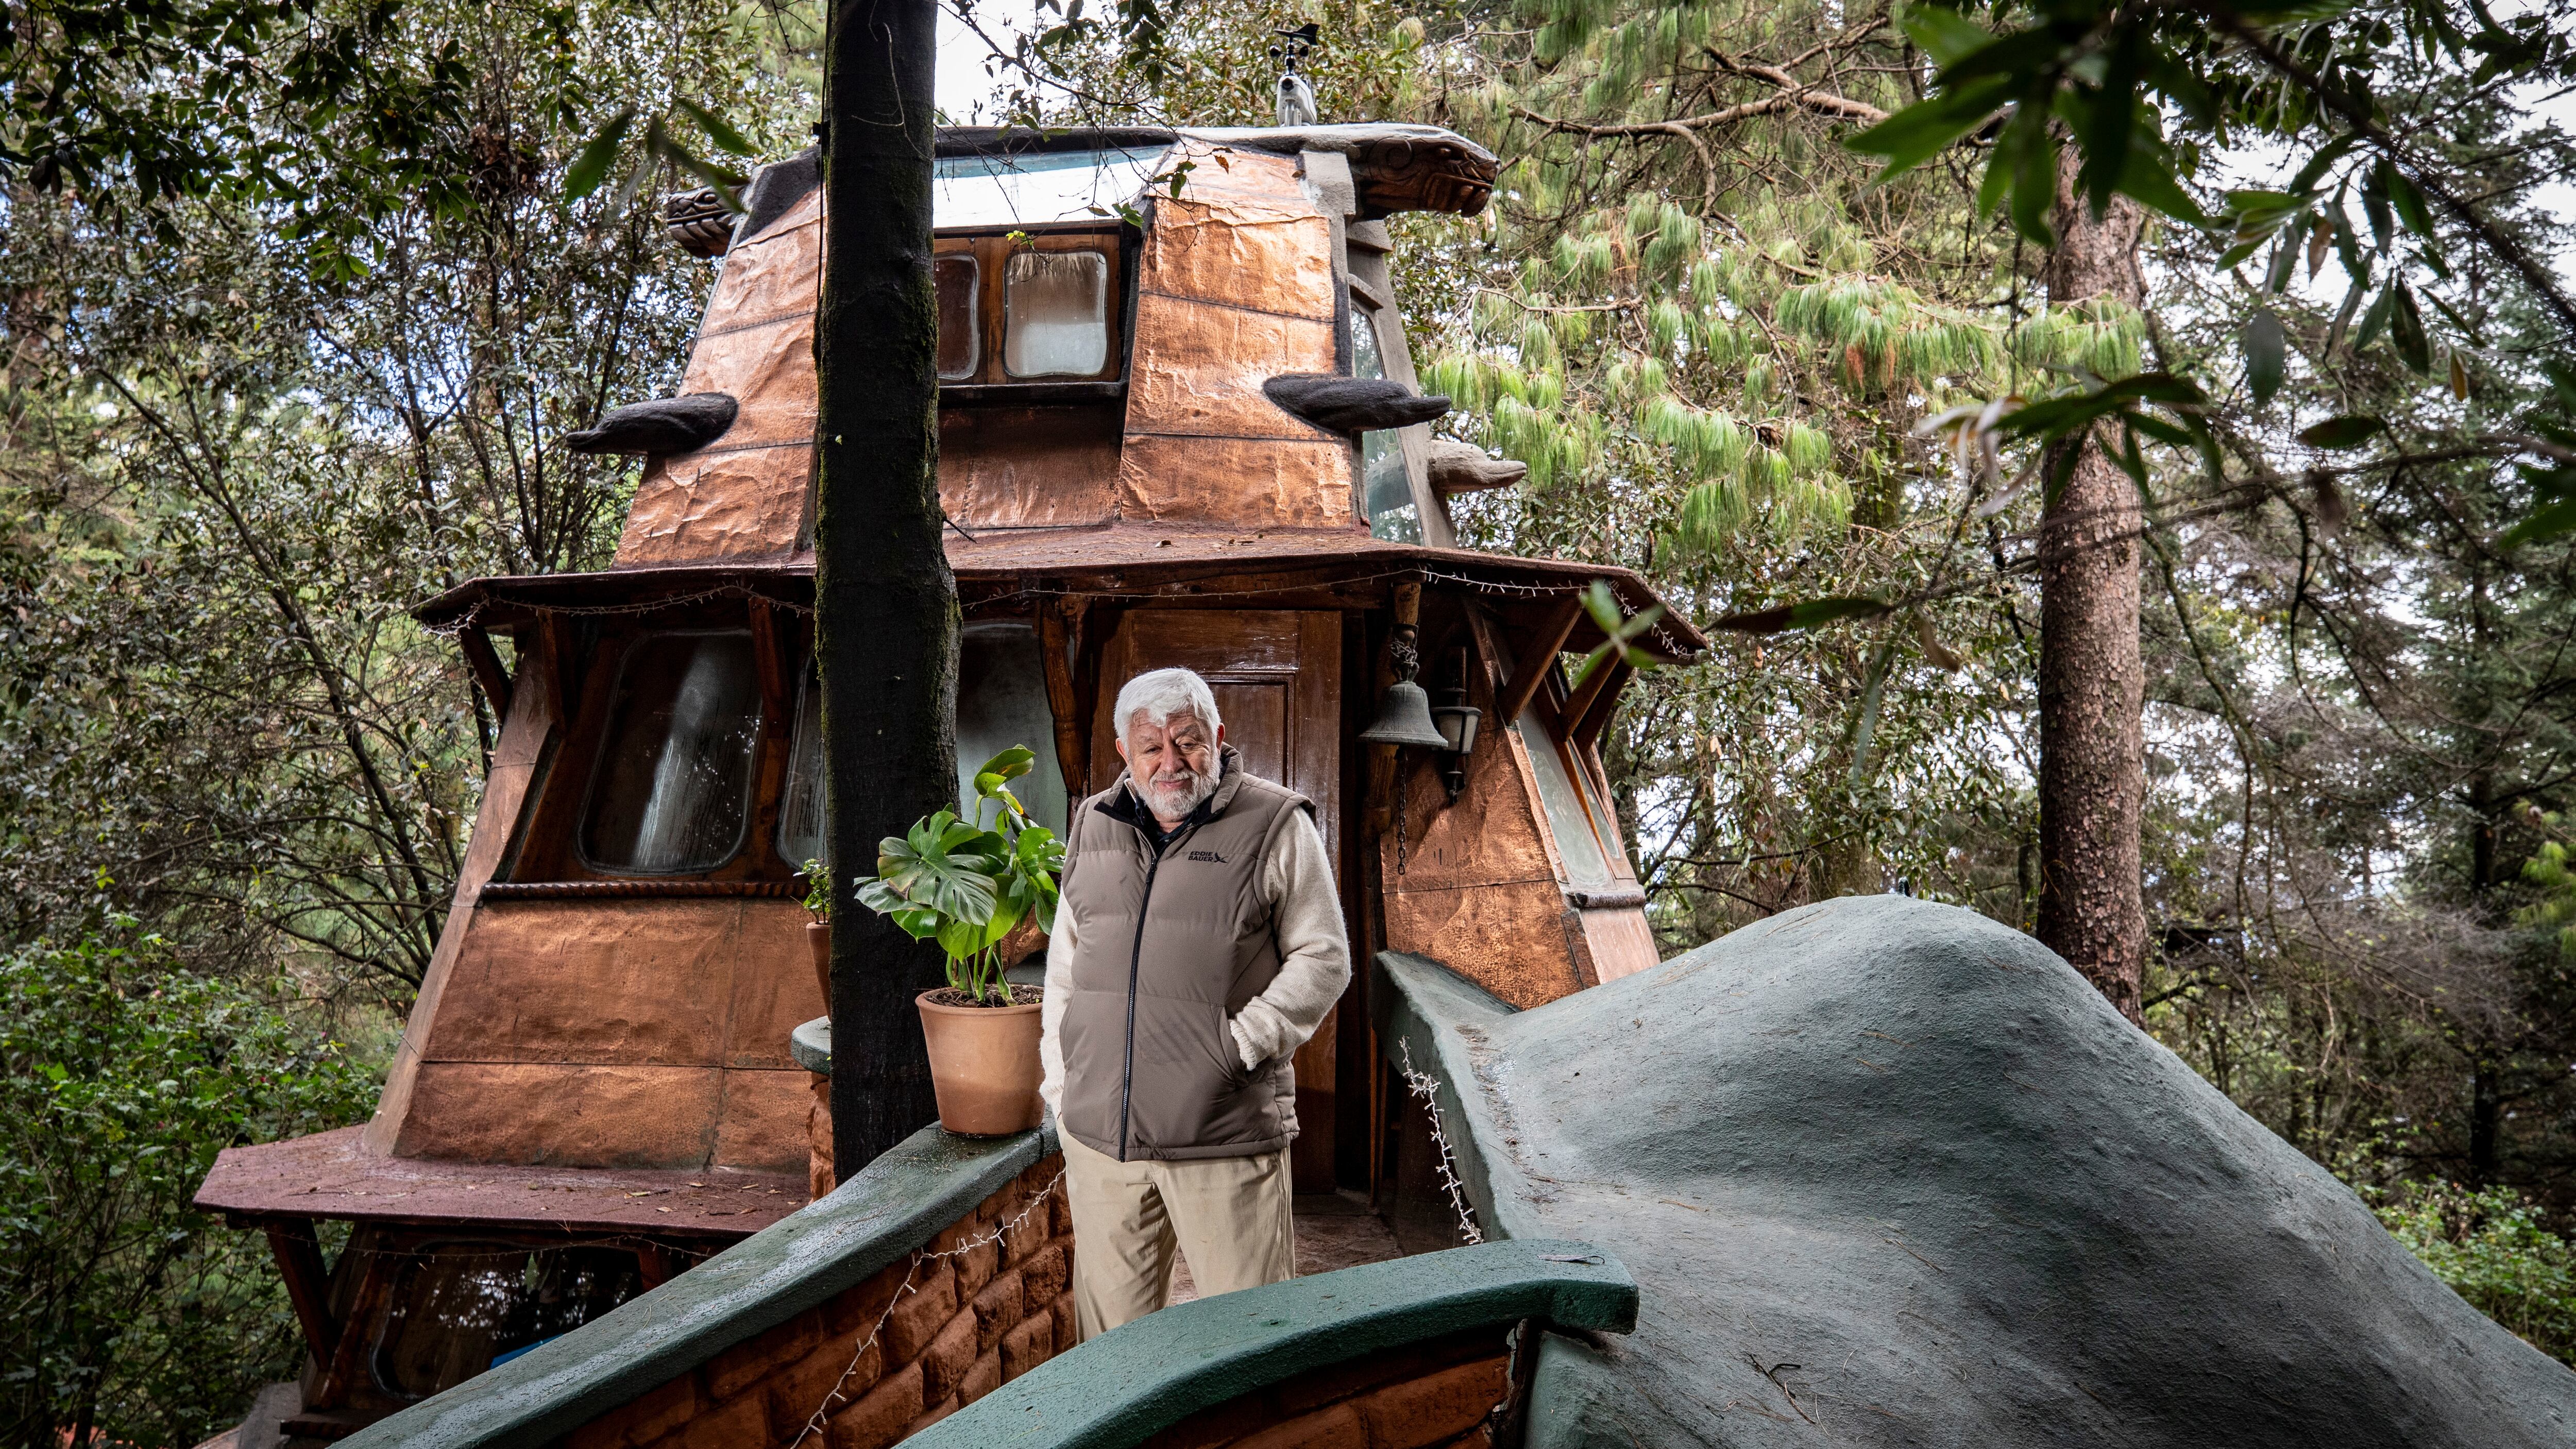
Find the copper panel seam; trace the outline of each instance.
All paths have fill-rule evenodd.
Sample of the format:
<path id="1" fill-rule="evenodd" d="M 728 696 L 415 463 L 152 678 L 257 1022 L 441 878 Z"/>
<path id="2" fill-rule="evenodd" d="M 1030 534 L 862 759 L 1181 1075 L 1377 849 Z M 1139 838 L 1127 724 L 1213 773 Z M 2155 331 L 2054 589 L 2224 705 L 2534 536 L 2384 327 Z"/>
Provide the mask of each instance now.
<path id="1" fill-rule="evenodd" d="M 1333 313 L 1294 312 L 1139 286 L 1139 295 L 1191 306 L 1206 306 L 1288 320 L 1330 325 L 1336 319 Z"/>
<path id="2" fill-rule="evenodd" d="M 810 318 L 816 316 L 816 309 L 809 308 L 799 311 L 775 314 L 764 318 L 732 324 L 696 334 L 693 344 L 752 330 Z"/>

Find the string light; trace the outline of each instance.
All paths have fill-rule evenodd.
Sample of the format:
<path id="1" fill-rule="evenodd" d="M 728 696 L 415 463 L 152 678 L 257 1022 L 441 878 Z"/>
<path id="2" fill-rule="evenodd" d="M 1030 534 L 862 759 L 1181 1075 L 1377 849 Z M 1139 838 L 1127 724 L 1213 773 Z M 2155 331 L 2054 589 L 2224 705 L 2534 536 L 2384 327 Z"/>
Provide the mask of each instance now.
<path id="1" fill-rule="evenodd" d="M 983 1246 L 995 1243 L 1044 1205 L 1065 1176 L 1061 1169 L 1020 1212 L 988 1233 L 953 1249 L 936 1252 L 916 1249 L 904 1280 L 865 1337 L 854 1348 L 852 1358 L 798 1434 L 785 1449 L 797 1449 L 808 1437 L 824 1432 L 826 1416 L 842 1397 L 841 1388 L 856 1370 L 868 1349 L 877 1342 L 887 1321 L 906 1295 L 916 1292 L 915 1280 L 924 1264 L 942 1258 L 961 1257 Z"/>
<path id="2" fill-rule="evenodd" d="M 1423 1102 L 1429 1123 L 1431 1138 L 1438 1150 L 1437 1171 L 1457 1217 L 1462 1237 L 1467 1245 L 1482 1244 L 1484 1238 L 1465 1196 L 1464 1184 L 1454 1171 L 1454 1156 L 1443 1126 L 1437 1095 L 1441 1083 L 1436 1077 L 1416 1069 L 1410 1060 L 1409 1041 L 1398 1040 L 1401 1069 L 1411 1093 Z"/>

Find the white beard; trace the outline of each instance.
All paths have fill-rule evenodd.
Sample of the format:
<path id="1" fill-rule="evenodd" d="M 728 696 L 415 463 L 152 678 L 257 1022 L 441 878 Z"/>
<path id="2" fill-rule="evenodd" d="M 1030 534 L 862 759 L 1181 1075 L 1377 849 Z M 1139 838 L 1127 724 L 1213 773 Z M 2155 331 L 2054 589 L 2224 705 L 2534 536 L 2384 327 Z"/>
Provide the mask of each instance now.
<path id="1" fill-rule="evenodd" d="M 1203 774 L 1192 770 L 1182 780 L 1165 784 L 1150 779 L 1140 782 L 1142 793 L 1149 807 L 1159 819 L 1182 820 L 1215 793 L 1220 781 L 1221 765 Z"/>

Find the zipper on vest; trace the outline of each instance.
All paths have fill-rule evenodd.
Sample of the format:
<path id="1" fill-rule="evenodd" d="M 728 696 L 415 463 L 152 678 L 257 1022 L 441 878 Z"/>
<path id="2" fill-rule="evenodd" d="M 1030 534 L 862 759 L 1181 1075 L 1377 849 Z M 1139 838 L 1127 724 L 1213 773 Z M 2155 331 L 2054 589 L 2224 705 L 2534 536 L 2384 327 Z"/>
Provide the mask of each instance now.
<path id="1" fill-rule="evenodd" d="M 1154 848 L 1137 913 L 1137 922 L 1131 949 L 1131 962 L 1126 1007 L 1124 1067 L 1122 1077 L 1121 1114 L 1118 1161 L 1127 1162 L 1131 1118 L 1134 1053 L 1134 1033 L 1138 999 L 1142 940 L 1150 907 L 1151 892 L 1162 860 L 1171 848 L 1196 831 L 1196 822 L 1189 822 L 1167 842 Z"/>

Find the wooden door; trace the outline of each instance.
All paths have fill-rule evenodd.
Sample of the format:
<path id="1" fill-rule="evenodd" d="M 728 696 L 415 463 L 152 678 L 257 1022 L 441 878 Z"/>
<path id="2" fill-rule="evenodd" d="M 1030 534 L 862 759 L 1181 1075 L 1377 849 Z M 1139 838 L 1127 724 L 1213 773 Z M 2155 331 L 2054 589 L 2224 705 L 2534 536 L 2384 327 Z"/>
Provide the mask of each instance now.
<path id="1" fill-rule="evenodd" d="M 1340 761 L 1342 622 L 1338 613 L 1315 611 L 1142 609 L 1126 613 L 1101 651 L 1097 713 L 1092 730 L 1094 788 L 1105 788 L 1123 768 L 1115 748 L 1114 702 L 1120 686 L 1137 674 L 1164 667 L 1187 667 L 1208 680 L 1229 742 L 1237 748 L 1247 771 L 1292 788 L 1314 802 L 1329 860 L 1340 861 Z M 1336 1019 L 1331 1015 L 1295 1057 L 1300 1134 L 1291 1155 L 1299 1191 L 1331 1191 L 1334 1186 Z"/>

